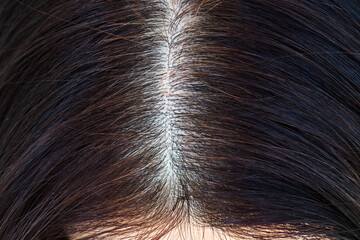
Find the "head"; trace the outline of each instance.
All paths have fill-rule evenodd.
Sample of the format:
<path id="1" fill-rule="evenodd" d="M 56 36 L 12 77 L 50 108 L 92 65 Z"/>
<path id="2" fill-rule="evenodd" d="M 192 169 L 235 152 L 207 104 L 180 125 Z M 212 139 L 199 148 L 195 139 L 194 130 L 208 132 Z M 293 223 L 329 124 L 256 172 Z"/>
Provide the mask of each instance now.
<path id="1" fill-rule="evenodd" d="M 78 1 L 2 0 L 0 9 L 0 239 L 7 239 L 178 239 L 183 232 L 213 233 L 232 239 L 356 239 L 360 239 L 360 86 L 359 30 L 360 11 L 356 0 L 276 0 L 226 1 L 212 0 L 199 1 L 181 0 L 122 1 L 108 0 Z"/>

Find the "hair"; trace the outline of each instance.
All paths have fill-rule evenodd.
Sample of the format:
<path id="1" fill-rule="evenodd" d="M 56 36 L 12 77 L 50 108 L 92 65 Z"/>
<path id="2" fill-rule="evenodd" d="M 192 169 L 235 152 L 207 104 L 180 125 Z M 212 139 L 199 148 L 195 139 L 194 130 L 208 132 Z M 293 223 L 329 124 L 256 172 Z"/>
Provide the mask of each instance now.
<path id="1" fill-rule="evenodd" d="M 273 239 L 302 237 L 306 239 L 360 239 L 360 9 L 358 0 L 99 0 L 47 1 L 43 0 L 1 0 L 0 9 L 0 240 L 67 239 L 69 235 L 89 232 L 80 239 L 100 239 L 117 236 L 126 239 L 159 239 L 186 221 L 220 230 L 236 238 Z"/>

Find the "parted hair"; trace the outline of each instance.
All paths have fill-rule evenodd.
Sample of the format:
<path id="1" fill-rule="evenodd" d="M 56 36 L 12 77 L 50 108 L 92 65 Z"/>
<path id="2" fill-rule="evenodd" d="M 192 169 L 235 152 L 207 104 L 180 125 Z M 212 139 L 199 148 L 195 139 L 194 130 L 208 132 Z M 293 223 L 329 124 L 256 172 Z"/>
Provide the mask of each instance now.
<path id="1" fill-rule="evenodd" d="M 308 239 L 360 240 L 360 2 L 355 0 L 40 0 L 0 0 L 0 240 L 68 239 L 71 234 L 89 232 L 80 239 L 110 239 L 115 236 L 125 239 L 158 239 L 187 220 L 225 232 L 237 239 L 294 239 L 298 236 Z"/>

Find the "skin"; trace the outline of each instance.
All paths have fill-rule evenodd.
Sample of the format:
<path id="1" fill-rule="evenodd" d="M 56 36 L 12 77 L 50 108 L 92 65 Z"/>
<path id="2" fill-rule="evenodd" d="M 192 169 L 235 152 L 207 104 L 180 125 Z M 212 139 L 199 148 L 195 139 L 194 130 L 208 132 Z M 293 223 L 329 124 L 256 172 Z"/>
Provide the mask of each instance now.
<path id="1" fill-rule="evenodd" d="M 194 224 L 188 225 L 190 224 L 184 224 L 174 229 L 166 235 L 159 240 L 240 240 L 238 239 L 245 240 L 258 239 L 260 238 L 245 237 L 239 238 L 235 238 L 228 235 L 212 228 L 208 227 L 201 227 Z M 100 236 L 99 239 L 106 240 L 125 240 L 136 239 L 136 235 L 124 235 L 116 237 L 109 237 L 105 238 Z M 87 233 L 71 235 L 69 240 L 79 240 L 93 233 L 89 232 Z M 309 239 L 309 237 L 307 238 L 299 236 L 295 236 L 290 238 L 280 238 L 283 240 L 302 240 Z M 99 229 L 101 232 L 107 229 Z M 328 240 L 326 237 L 324 240 Z M 150 236 L 148 239 L 151 240 Z"/>
<path id="2" fill-rule="evenodd" d="M 201 228 L 193 226 L 187 226 L 185 230 L 182 227 L 174 229 L 168 234 L 161 238 L 161 240 L 237 240 L 239 239 L 232 238 L 223 234 L 222 234 L 217 231 L 215 231 L 209 227 Z M 134 239 L 134 236 L 121 236 L 117 237 L 112 237 L 106 238 L 104 239 L 111 240 L 121 240 Z M 70 236 L 70 240 L 78 240 L 89 235 L 90 233 L 85 233 L 83 234 L 78 234 Z M 105 238 L 100 238 L 103 239 Z"/>

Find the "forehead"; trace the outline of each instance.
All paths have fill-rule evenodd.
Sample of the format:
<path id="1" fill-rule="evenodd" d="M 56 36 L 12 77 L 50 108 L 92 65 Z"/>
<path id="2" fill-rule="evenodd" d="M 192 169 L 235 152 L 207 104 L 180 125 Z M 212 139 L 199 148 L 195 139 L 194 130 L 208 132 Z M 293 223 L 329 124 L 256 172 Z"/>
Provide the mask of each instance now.
<path id="1" fill-rule="evenodd" d="M 154 238 L 160 240 L 241 240 L 249 240 L 258 239 L 259 233 L 255 230 L 251 230 L 248 228 L 244 228 L 245 236 L 237 237 L 214 228 L 205 226 L 200 226 L 193 223 L 184 223 L 173 229 L 168 233 L 160 238 Z M 124 240 L 137 239 L 138 236 L 136 232 L 132 234 L 120 234 L 113 236 L 109 236 L 99 235 L 97 239 L 108 240 Z M 111 231 L 110 229 L 100 228 L 96 231 L 90 232 L 85 232 L 73 234 L 69 236 L 69 240 L 76 240 L 89 237 L 94 234 L 101 232 Z M 305 236 L 307 237 L 302 236 L 282 237 L 280 233 L 278 236 L 283 240 L 296 240 L 315 239 L 319 239 L 315 237 Z M 149 234 L 149 236 L 141 239 L 148 240 L 152 240 L 154 236 L 156 234 Z M 276 228 L 267 230 L 266 231 L 274 233 L 276 232 Z M 267 239 L 266 233 L 264 233 L 259 235 L 261 235 Z M 328 240 L 326 237 L 321 239 Z M 257 236 L 256 238 L 250 236 Z M 253 234 L 250 233 L 253 232 Z"/>

